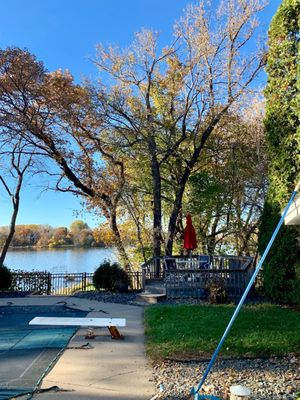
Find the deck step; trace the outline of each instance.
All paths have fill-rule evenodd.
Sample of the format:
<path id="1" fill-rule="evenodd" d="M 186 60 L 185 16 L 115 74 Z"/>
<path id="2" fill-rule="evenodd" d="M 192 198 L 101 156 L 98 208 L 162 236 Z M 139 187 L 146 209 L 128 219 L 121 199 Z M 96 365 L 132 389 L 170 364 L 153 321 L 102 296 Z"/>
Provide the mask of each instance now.
<path id="1" fill-rule="evenodd" d="M 163 293 L 142 293 L 137 296 L 137 300 L 143 302 L 141 303 L 150 304 L 156 304 L 166 298 L 166 295 Z"/>
<path id="2" fill-rule="evenodd" d="M 145 288 L 145 292 L 143 293 L 150 294 L 165 294 L 166 292 L 165 284 L 164 281 L 150 281 L 146 283 Z"/>

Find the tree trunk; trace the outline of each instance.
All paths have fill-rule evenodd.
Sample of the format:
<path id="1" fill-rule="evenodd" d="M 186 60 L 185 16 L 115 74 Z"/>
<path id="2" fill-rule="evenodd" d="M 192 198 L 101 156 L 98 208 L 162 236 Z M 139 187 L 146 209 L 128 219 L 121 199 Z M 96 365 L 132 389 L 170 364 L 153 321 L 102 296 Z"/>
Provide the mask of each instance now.
<path id="1" fill-rule="evenodd" d="M 211 122 L 207 127 L 202 134 L 201 139 L 199 145 L 195 148 L 192 156 L 180 179 L 174 203 L 169 222 L 167 242 L 165 252 L 167 256 L 172 256 L 173 245 L 176 229 L 176 222 L 180 211 L 182 207 L 182 200 L 186 185 L 193 169 L 198 161 L 199 157 L 204 146 L 206 142 L 223 115 L 226 113 L 230 105 L 229 103 Z"/>
<path id="2" fill-rule="evenodd" d="M 153 186 L 153 255 L 155 258 L 155 269 L 156 277 L 159 277 L 160 273 L 160 267 L 161 245 L 161 230 L 162 228 L 161 223 L 162 219 L 161 200 L 161 180 L 159 163 L 158 163 L 156 151 L 156 144 L 153 136 L 149 142 L 149 146 L 150 154 L 152 155 L 151 160 L 151 167 Z"/>
<path id="3" fill-rule="evenodd" d="M 182 200 L 186 184 L 189 174 L 186 179 L 182 179 L 178 188 L 178 189 L 169 221 L 168 231 L 167 244 L 166 242 L 165 252 L 166 256 L 172 256 L 173 246 L 173 242 L 175 234 L 176 228 L 177 219 L 179 214 L 182 207 Z"/>
<path id="4" fill-rule="evenodd" d="M 8 250 L 14 235 L 15 231 L 16 221 L 19 209 L 20 195 L 19 197 L 22 184 L 23 177 L 19 176 L 18 184 L 17 186 L 15 195 L 11 198 L 13 198 L 12 202 L 13 204 L 13 213 L 11 219 L 9 233 L 6 239 L 0 255 L 0 268 L 4 263 L 4 261 Z"/>
<path id="5" fill-rule="evenodd" d="M 127 197 L 129 198 L 123 197 L 123 202 L 124 200 L 126 204 L 129 212 L 136 226 L 137 236 L 138 240 L 142 253 L 143 261 L 146 262 L 147 258 L 145 248 L 142 237 L 142 225 L 140 221 L 140 218 L 138 214 L 139 213 L 135 214 L 135 211 L 137 211 L 137 207 L 135 206 L 134 201 L 132 205 L 129 197 L 131 196 Z"/>
<path id="6" fill-rule="evenodd" d="M 117 250 L 121 260 L 121 262 L 127 272 L 129 272 L 132 270 L 130 262 L 123 244 L 121 236 L 118 228 L 116 214 L 115 212 L 110 212 L 109 217 L 108 215 L 106 216 L 109 222 L 110 226 L 111 229 L 114 235 L 115 243 Z"/>
<path id="7" fill-rule="evenodd" d="M 215 251 L 216 245 L 216 238 L 218 234 L 218 224 L 220 219 L 219 210 L 217 210 L 217 213 L 215 217 L 214 218 L 211 228 L 211 233 L 208 235 L 207 240 L 207 250 L 208 254 L 213 255 Z"/>

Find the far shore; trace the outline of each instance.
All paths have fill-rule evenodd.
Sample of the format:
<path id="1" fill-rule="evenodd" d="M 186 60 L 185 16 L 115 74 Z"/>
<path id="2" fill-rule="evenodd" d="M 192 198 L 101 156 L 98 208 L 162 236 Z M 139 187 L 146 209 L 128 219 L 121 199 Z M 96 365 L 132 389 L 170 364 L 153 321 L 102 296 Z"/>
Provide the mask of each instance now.
<path id="1" fill-rule="evenodd" d="M 67 245 L 61 245 L 59 246 L 52 247 L 44 246 L 11 246 L 10 245 L 9 250 L 48 250 L 67 249 L 95 249 L 104 248 L 102 249 L 108 248 L 104 245 L 90 246 Z"/>

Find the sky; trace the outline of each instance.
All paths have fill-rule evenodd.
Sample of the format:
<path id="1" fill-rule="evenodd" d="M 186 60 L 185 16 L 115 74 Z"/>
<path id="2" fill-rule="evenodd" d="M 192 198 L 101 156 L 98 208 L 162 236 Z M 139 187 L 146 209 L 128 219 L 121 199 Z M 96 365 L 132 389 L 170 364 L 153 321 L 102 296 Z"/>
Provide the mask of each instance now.
<path id="1" fill-rule="evenodd" d="M 11 46 L 26 48 L 40 60 L 44 62 L 46 68 L 50 71 L 58 69 L 68 69 L 78 82 L 85 77 L 94 80 L 97 76 L 97 71 L 92 62 L 97 44 L 117 44 L 121 47 L 129 45 L 133 39 L 135 32 L 139 31 L 142 27 L 154 29 L 160 33 L 161 44 L 168 44 L 172 38 L 172 28 L 175 21 L 179 19 L 187 5 L 197 1 L 189 0 L 19 0 L 0 0 L 1 11 L 0 24 L 0 48 Z M 99 218 L 84 212 L 77 216 L 76 211 L 82 211 L 80 200 L 69 194 L 45 191 L 41 189 L 47 184 L 44 178 L 28 178 L 22 191 L 20 209 L 16 224 L 49 224 L 53 226 L 69 226 L 74 219 L 81 219 L 88 223 L 91 228 L 99 225 Z M 0 226 L 9 225 L 12 209 L 10 200 L 1 187 L 0 190 Z M 261 14 L 260 19 L 263 29 L 267 30 L 272 17 L 281 3 L 281 0 L 270 0 L 269 4 Z"/>

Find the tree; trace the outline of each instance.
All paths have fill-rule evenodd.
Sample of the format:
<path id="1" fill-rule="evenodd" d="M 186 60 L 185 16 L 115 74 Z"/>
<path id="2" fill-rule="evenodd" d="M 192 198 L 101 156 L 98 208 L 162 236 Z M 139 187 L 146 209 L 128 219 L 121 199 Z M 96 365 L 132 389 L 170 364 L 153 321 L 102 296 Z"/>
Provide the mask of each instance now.
<path id="1" fill-rule="evenodd" d="M 48 246 L 51 247 L 58 247 L 71 244 L 72 243 L 71 238 L 71 237 L 67 228 L 65 227 L 58 227 L 53 230 L 53 234 L 49 242 Z"/>
<path id="2" fill-rule="evenodd" d="M 210 136 L 235 102 L 243 95 L 264 64 L 264 57 L 260 53 L 251 54 L 246 50 L 257 25 L 254 15 L 263 8 L 264 4 L 260 1 L 230 0 L 219 7 L 218 12 L 211 9 L 214 19 L 203 2 L 196 6 L 190 6 L 181 20 L 177 23 L 175 31 L 175 43 L 158 54 L 157 36 L 154 32 L 144 30 L 136 35 L 136 39 L 131 47 L 122 51 L 117 48 L 99 46 L 96 62 L 101 72 L 108 74 L 112 87 L 99 88 L 98 95 L 100 113 L 107 124 L 109 141 L 114 143 L 118 152 L 123 151 L 127 162 L 137 165 L 143 163 L 145 171 L 150 172 L 152 178 L 151 187 L 153 223 L 153 251 L 155 256 L 161 255 L 162 231 L 162 211 L 165 206 L 169 207 L 168 230 L 165 240 L 165 254 L 172 254 L 173 243 L 183 198 L 188 180 L 196 165 Z M 175 176 L 170 170 L 171 165 L 178 166 Z M 142 185 L 140 192 L 149 194 L 149 189 Z M 149 184 L 148 179 L 144 177 L 144 183 Z"/>
<path id="3" fill-rule="evenodd" d="M 260 229 L 260 253 L 264 250 L 279 220 L 281 211 L 290 196 L 299 177 L 299 148 L 300 144 L 299 113 L 299 86 L 299 54 L 300 2 L 292 0 L 284 0 L 278 10 L 272 21 L 269 33 L 269 49 L 267 66 L 268 84 L 265 93 L 267 101 L 265 125 L 267 145 L 269 160 L 269 186 Z M 291 302 L 299 302 L 300 284 L 300 278 L 297 274 L 297 264 L 299 273 L 299 246 L 297 242 L 299 235 L 299 227 L 283 227 L 279 233 L 271 249 L 264 268 L 264 286 L 269 297 L 278 301 Z"/>
<path id="4" fill-rule="evenodd" d="M 102 142 L 103 128 L 103 123 L 95 111 L 92 94 L 89 89 L 73 83 L 73 77 L 67 72 L 46 73 L 43 64 L 39 62 L 28 51 L 15 48 L 10 48 L 0 51 L 0 125 L 2 130 L 1 135 L 8 135 L 12 132 L 19 135 L 47 158 L 53 160 L 57 167 L 56 172 L 57 178 L 56 189 L 64 192 L 68 191 L 78 196 L 82 196 L 91 207 L 100 209 L 107 219 L 113 232 L 116 245 L 125 268 L 131 268 L 117 225 L 117 209 L 125 181 L 123 162 Z"/>
<path id="5" fill-rule="evenodd" d="M 89 228 L 88 224 L 81 220 L 76 220 L 72 222 L 70 226 L 70 230 L 72 234 L 76 234 L 80 232 L 81 230 L 85 229 L 89 229 Z"/>
<path id="6" fill-rule="evenodd" d="M 39 234 L 36 242 L 35 243 L 36 246 L 39 247 L 48 247 L 49 243 L 50 240 L 53 234 L 53 228 L 49 225 L 40 225 L 39 228 Z"/>
<path id="7" fill-rule="evenodd" d="M 20 203 L 20 195 L 24 181 L 24 177 L 33 165 L 34 149 L 30 146 L 21 140 L 14 141 L 14 143 L 3 141 L 0 146 L 0 151 L 2 160 L 6 159 L 10 163 L 10 167 L 6 167 L 8 170 L 8 175 L 5 176 L 5 171 L 3 171 L 4 166 L 1 164 L 0 181 L 9 197 L 10 197 L 13 209 L 8 233 L 4 241 L 0 255 L 0 266 L 3 265 L 9 247 L 13 239 L 15 231 L 17 217 L 18 215 Z M 11 184 L 14 188 L 10 188 Z"/>
<path id="8" fill-rule="evenodd" d="M 88 224 L 81 220 L 74 220 L 70 226 L 70 231 L 72 236 L 73 244 L 75 245 L 90 246 L 93 241 L 93 238 L 92 231 L 89 229 Z"/>
<path id="9" fill-rule="evenodd" d="M 256 100 L 251 104 L 227 115 L 227 120 L 216 128 L 215 133 L 209 139 L 203 156 L 197 165 L 197 172 L 192 174 L 189 180 L 187 189 L 189 193 L 183 207 L 190 210 L 194 216 L 193 220 L 198 234 L 198 240 L 201 252 L 212 254 L 217 253 L 232 253 L 238 255 L 257 256 L 257 241 L 258 229 L 267 187 L 267 179 L 264 133 L 263 128 L 264 106 L 262 101 Z"/>
<path id="10" fill-rule="evenodd" d="M 159 52 L 156 33 L 145 30 L 138 33 L 132 46 L 124 51 L 112 47 L 108 49 L 99 46 L 96 63 L 101 71 L 109 75 L 106 85 L 75 85 L 70 74 L 59 71 L 47 73 L 42 65 L 29 52 L 18 49 L 8 49 L 0 52 L 0 126 L 21 135 L 58 165 L 56 190 L 68 191 L 85 198 L 87 206 L 100 211 L 108 220 L 115 242 L 124 265 L 129 269 L 130 264 L 118 226 L 118 219 L 122 214 L 121 205 L 128 205 L 128 215 L 133 218 L 137 228 L 139 242 L 149 229 L 142 227 L 144 214 L 135 211 L 132 206 L 142 199 L 149 202 L 148 207 L 152 207 L 153 252 L 155 256 L 160 256 L 163 241 L 166 254 L 171 254 L 177 225 L 188 180 L 202 155 L 208 139 L 236 101 L 245 93 L 265 62 L 261 53 L 249 54 L 248 47 L 257 25 L 254 15 L 262 9 L 264 0 L 230 0 L 221 4 L 217 13 L 212 8 L 213 18 L 205 1 L 196 6 L 190 6 L 175 28 L 175 40 L 173 44 Z M 142 176 L 130 183 L 133 172 Z M 162 218 L 168 227 L 164 238 Z M 143 171 L 150 174 L 150 179 Z"/>

